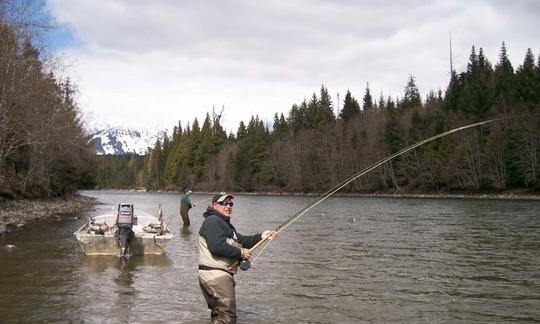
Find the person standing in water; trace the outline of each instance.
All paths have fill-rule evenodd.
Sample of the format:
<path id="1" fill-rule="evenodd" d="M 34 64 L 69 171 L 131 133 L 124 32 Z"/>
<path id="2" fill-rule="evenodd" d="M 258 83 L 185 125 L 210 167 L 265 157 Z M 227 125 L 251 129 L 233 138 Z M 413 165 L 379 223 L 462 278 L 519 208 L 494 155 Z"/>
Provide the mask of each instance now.
<path id="1" fill-rule="evenodd" d="M 219 193 L 213 197 L 212 203 L 203 215 L 204 220 L 199 231 L 199 284 L 204 297 L 211 312 L 211 323 L 236 323 L 237 318 L 236 311 L 235 284 L 234 275 L 237 270 L 240 260 L 250 258 L 251 254 L 250 248 L 263 239 L 273 239 L 277 236 L 277 232 L 272 230 L 266 230 L 259 234 L 249 236 L 241 235 L 231 223 L 231 217 L 233 205 L 233 196 L 225 193 Z"/>
<path id="2" fill-rule="evenodd" d="M 186 190 L 184 195 L 181 197 L 180 208 L 180 214 L 182 218 L 184 226 L 189 226 L 190 224 L 189 213 L 189 209 L 190 209 L 196 205 L 191 203 L 190 196 L 192 192 L 191 190 Z"/>

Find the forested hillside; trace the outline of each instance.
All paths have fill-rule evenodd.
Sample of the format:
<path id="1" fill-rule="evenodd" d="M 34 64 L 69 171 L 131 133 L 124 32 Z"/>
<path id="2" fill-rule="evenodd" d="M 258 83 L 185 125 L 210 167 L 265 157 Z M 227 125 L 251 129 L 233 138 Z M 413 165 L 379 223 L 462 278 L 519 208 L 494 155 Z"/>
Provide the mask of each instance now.
<path id="1" fill-rule="evenodd" d="M 173 189 L 255 191 L 306 192 L 322 192 L 385 157 L 430 136 L 461 126 L 490 118 L 516 116 L 490 125 L 452 135 L 431 143 L 393 160 L 350 185 L 345 191 L 354 192 L 438 192 L 503 190 L 513 188 L 540 190 L 539 138 L 540 134 L 540 63 L 529 48 L 522 63 L 515 69 L 509 60 L 503 42 L 498 61 L 492 66 L 481 49 L 472 48 L 467 70 L 459 73 L 452 71 L 447 90 L 430 91 L 426 98 L 422 98 L 414 77 L 410 75 L 401 97 L 395 98 L 381 96 L 374 98 L 368 86 L 359 102 L 350 91 L 345 96 L 336 117 L 334 104 L 325 85 L 308 100 L 293 105 L 287 116 L 276 114 L 271 128 L 254 115 L 247 125 L 240 121 L 237 133 L 226 135 L 219 122 L 219 115 L 208 114 L 202 125 L 197 120 L 183 127 L 180 122 L 170 137 L 165 136 L 142 161 L 137 157 L 123 158 L 106 157 L 99 162 L 98 183 L 99 188 L 145 188 L 149 190 Z"/>
<path id="2" fill-rule="evenodd" d="M 29 15 L 24 6 L 27 2 L 0 2 L 0 197 L 24 197 L 31 198 L 59 196 L 69 193 L 84 185 L 90 185 L 93 181 L 94 158 L 93 153 L 87 146 L 87 140 L 80 120 L 78 108 L 74 99 L 75 86 L 68 80 L 59 80 L 51 63 L 32 42 L 40 28 L 48 28 L 46 22 L 33 20 L 35 16 Z"/>

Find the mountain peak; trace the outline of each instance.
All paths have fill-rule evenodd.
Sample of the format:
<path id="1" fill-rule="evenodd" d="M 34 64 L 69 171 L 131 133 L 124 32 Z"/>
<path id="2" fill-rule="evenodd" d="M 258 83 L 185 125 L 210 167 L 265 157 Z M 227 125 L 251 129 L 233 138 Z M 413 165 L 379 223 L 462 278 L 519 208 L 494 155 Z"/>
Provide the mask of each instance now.
<path id="1" fill-rule="evenodd" d="M 158 136 L 156 135 L 150 135 L 148 131 L 142 131 L 126 128 L 116 128 L 113 127 L 100 130 L 95 130 L 90 137 L 89 143 L 94 149 L 97 155 L 116 155 L 133 154 L 142 155 L 146 154 L 149 148 L 153 147 Z"/>

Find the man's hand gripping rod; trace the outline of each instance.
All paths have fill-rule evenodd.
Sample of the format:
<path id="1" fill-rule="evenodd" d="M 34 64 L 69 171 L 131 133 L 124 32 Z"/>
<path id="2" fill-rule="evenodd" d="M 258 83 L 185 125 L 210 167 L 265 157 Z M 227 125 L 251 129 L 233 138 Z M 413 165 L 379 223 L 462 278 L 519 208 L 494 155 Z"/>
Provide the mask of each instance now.
<path id="1" fill-rule="evenodd" d="M 251 262 L 247 259 L 243 259 L 235 262 L 230 266 L 229 265 L 229 270 L 231 270 L 235 268 L 235 267 L 239 265 L 239 268 L 244 271 L 248 270 L 251 266 Z M 273 235 L 269 235 L 265 237 L 267 238 L 262 239 L 250 249 L 248 250 L 251 252 L 253 251 L 262 244 L 268 240 L 275 238 L 275 236 Z"/>

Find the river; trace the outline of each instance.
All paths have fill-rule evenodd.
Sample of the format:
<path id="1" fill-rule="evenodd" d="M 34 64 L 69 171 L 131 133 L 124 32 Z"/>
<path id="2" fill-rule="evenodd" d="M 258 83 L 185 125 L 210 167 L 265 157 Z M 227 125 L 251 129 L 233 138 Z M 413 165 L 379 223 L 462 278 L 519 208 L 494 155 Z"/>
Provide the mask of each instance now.
<path id="1" fill-rule="evenodd" d="M 251 270 L 236 275 L 239 323 L 360 323 L 364 322 L 417 323 L 523 323 L 540 322 L 540 201 L 453 199 L 333 197 L 316 207 L 280 234 L 253 263 Z M 32 223 L 23 231 L 0 237 L 0 311 L 2 323 L 208 323 L 209 314 L 197 282 L 197 232 L 210 196 L 193 194 L 192 202 L 203 200 L 190 212 L 192 225 L 189 229 L 180 228 L 179 194 L 84 191 L 85 195 L 96 197 L 101 202 L 93 212 Z M 113 257 L 83 255 L 73 235 L 86 219 L 109 209 L 120 202 L 133 202 L 136 208 L 155 213 L 160 203 L 174 235 L 165 255 L 131 257 L 126 263 Z M 278 226 L 316 198 L 306 197 L 238 195 L 235 199 L 233 222 L 240 233 L 249 234 Z"/>

